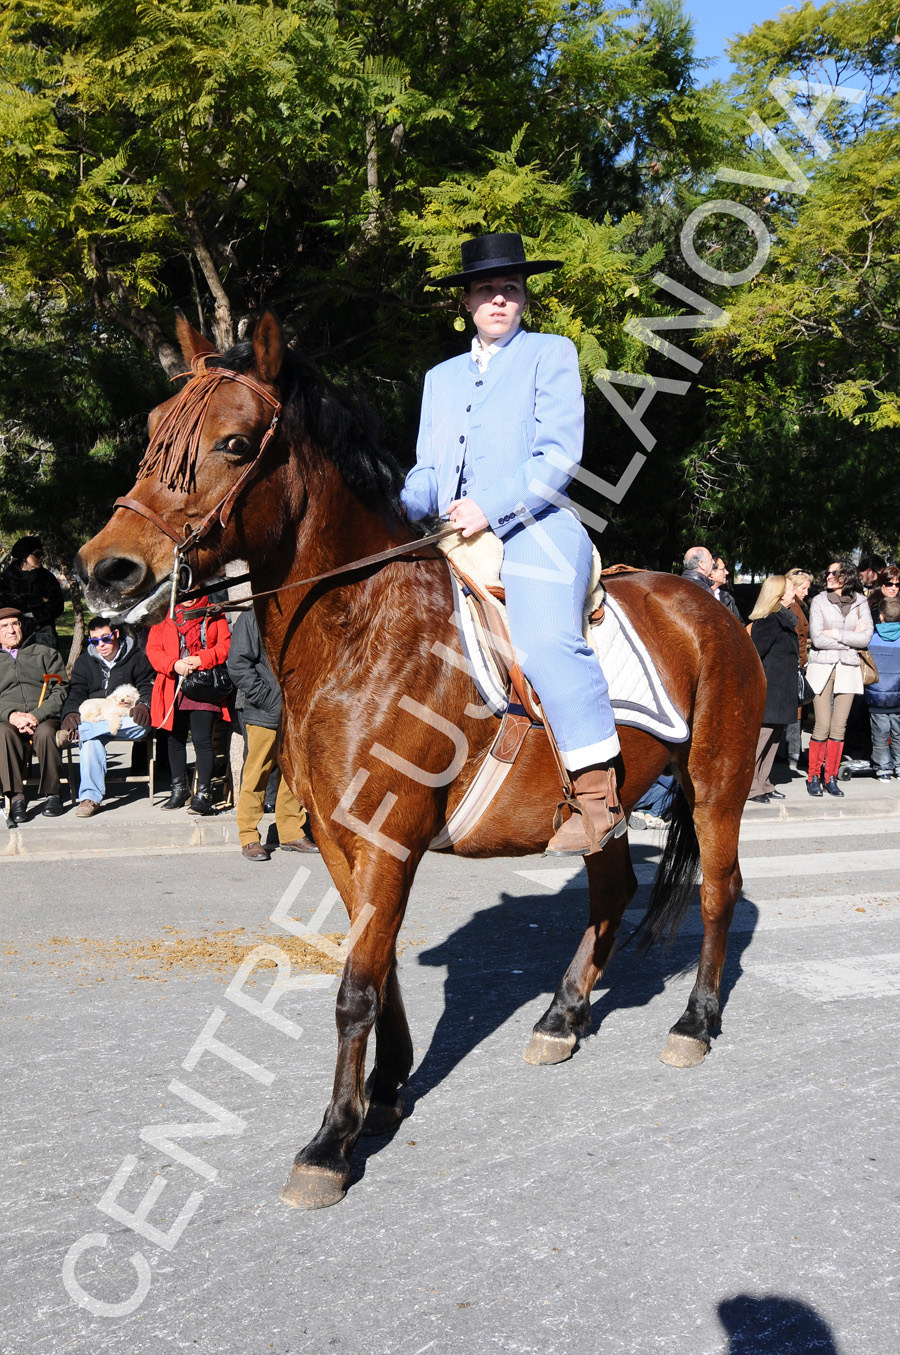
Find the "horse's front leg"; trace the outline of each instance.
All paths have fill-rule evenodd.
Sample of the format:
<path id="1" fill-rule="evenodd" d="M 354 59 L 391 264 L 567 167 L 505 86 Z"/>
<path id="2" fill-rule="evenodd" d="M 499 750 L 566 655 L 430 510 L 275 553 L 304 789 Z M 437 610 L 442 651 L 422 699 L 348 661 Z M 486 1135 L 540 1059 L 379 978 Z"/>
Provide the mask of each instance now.
<path id="1" fill-rule="evenodd" d="M 353 874 L 353 902 L 348 901 L 351 924 L 363 923 L 348 955 L 336 1002 L 338 1050 L 332 1097 L 318 1133 L 297 1155 L 280 1198 L 293 1207 L 320 1208 L 337 1203 L 345 1194 L 351 1175 L 351 1157 L 367 1116 L 369 1093 L 377 1097 L 379 1112 L 398 1122 L 396 1088 L 408 1078 L 412 1060 L 412 1046 L 403 1016 L 406 1038 L 389 1042 L 387 1029 L 379 1039 L 377 1065 L 368 1089 L 364 1084 L 365 1057 L 369 1032 L 379 1019 L 387 995 L 389 1015 L 385 1019 L 392 1035 L 403 1034 L 397 1022 L 398 988 L 394 971 L 396 939 L 403 919 L 411 872 L 386 866 L 382 852 L 380 861 L 359 862 Z M 364 921 L 362 912 L 370 898 L 375 911 Z"/>
<path id="2" fill-rule="evenodd" d="M 626 833 L 599 852 L 586 858 L 590 895 L 590 916 L 586 931 L 548 1009 L 536 1024 L 524 1055 L 525 1061 L 531 1064 L 555 1064 L 571 1058 L 579 1035 L 589 1030 L 591 1022 L 590 995 L 611 954 L 621 919 L 637 888 L 637 882 L 631 862 L 628 838 Z"/>
<path id="3" fill-rule="evenodd" d="M 738 845 L 740 829 L 740 809 L 699 802 L 694 807 L 694 822 L 699 843 L 702 874 L 700 895 L 703 937 L 697 975 L 685 1012 L 671 1029 L 661 1057 L 662 1062 L 677 1067 L 695 1066 L 702 1062 L 710 1048 L 712 1035 L 718 1031 L 720 1024 L 720 980 L 726 956 L 728 934 L 742 882 L 738 859 Z"/>
<path id="4" fill-rule="evenodd" d="M 388 1133 L 398 1125 L 405 1113 L 405 1108 L 397 1090 L 408 1082 L 413 1059 L 413 1046 L 397 975 L 397 962 L 394 956 L 384 987 L 375 1025 L 376 1052 L 374 1065 L 365 1085 L 365 1092 L 368 1108 L 363 1127 L 363 1134 L 374 1135 Z"/>

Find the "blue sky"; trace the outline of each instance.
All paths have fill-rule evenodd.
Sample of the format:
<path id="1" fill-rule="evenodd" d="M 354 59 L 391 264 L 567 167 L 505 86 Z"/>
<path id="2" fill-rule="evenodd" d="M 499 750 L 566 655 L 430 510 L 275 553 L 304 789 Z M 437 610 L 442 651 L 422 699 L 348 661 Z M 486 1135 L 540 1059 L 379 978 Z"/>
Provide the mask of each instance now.
<path id="1" fill-rule="evenodd" d="M 725 42 L 737 34 L 748 31 L 755 24 L 774 17 L 784 8 L 793 7 L 789 0 L 741 0 L 740 4 L 730 3 L 726 0 L 684 0 L 684 8 L 693 17 L 696 40 L 696 51 L 698 56 L 717 58 L 717 64 L 708 69 L 704 81 L 714 78 L 728 78 L 732 69 L 725 56 Z"/>

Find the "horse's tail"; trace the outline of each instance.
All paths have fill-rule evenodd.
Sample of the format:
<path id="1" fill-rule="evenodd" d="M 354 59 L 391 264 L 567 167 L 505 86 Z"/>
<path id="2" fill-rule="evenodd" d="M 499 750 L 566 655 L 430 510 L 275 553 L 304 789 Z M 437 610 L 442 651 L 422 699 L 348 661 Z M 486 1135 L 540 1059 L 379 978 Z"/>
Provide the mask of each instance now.
<path id="1" fill-rule="evenodd" d="M 692 901 L 700 872 L 700 851 L 690 806 L 683 790 L 679 785 L 673 803 L 669 831 L 662 857 L 652 888 L 646 913 L 630 939 L 636 940 L 641 950 L 648 950 L 666 933 L 669 940 L 673 939 Z"/>

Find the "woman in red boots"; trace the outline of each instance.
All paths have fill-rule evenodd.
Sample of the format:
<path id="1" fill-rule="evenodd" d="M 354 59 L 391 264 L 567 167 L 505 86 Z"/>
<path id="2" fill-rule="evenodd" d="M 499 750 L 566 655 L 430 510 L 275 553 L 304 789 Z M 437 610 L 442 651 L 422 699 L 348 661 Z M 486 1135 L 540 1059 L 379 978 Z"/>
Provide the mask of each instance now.
<path id="1" fill-rule="evenodd" d="M 807 678 L 814 692 L 815 726 L 810 744 L 807 789 L 810 795 L 821 796 L 823 778 L 825 792 L 842 797 L 836 778 L 843 748 L 845 731 L 854 695 L 864 692 L 858 651 L 867 647 L 873 635 L 874 625 L 856 568 L 850 560 L 833 562 L 825 573 L 824 590 L 812 600 L 809 617 L 810 639 Z"/>

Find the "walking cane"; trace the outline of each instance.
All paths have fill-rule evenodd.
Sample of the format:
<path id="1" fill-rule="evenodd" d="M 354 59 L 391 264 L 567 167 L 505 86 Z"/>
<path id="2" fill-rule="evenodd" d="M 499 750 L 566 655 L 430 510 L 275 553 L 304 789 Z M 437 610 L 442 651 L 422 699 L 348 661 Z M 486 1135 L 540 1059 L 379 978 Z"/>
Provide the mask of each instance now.
<path id="1" fill-rule="evenodd" d="M 50 673 L 44 673 L 42 687 L 38 703 L 38 709 L 40 708 L 47 692 L 48 686 L 52 683 L 62 683 L 62 675 Z"/>

